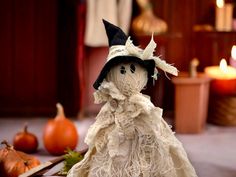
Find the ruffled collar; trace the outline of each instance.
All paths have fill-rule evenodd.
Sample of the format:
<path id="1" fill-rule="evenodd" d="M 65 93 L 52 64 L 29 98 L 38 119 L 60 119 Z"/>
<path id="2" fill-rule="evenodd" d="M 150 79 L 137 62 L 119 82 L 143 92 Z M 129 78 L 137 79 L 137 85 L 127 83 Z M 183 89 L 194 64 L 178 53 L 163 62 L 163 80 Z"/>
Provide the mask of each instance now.
<path id="1" fill-rule="evenodd" d="M 113 82 L 108 82 L 105 80 L 104 80 L 97 91 L 95 92 L 94 93 L 95 103 L 98 104 L 105 102 L 110 102 L 115 99 L 118 104 L 116 111 L 121 112 L 122 112 L 123 109 L 119 109 L 121 105 L 128 101 L 129 103 L 134 104 L 140 107 L 145 113 L 150 114 L 151 110 L 155 107 L 150 100 L 150 97 L 141 93 L 139 93 L 132 95 L 129 97 L 123 95 L 115 85 Z"/>
<path id="2" fill-rule="evenodd" d="M 104 78 L 104 80 L 101 84 L 96 92 L 94 92 L 94 97 L 95 101 L 93 101 L 97 104 L 98 104 L 109 101 L 112 99 L 114 99 L 118 101 L 123 101 L 127 99 L 127 97 L 120 92 L 118 88 L 117 88 L 113 82 L 107 82 Z"/>

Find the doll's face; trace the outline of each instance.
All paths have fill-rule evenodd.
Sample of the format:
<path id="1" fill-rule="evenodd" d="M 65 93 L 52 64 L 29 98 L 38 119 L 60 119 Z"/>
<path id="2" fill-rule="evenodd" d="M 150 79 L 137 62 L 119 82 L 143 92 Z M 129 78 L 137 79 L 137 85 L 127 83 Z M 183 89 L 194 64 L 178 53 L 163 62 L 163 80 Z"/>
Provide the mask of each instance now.
<path id="1" fill-rule="evenodd" d="M 136 63 L 122 63 L 118 65 L 113 67 L 108 74 L 106 79 L 108 80 L 106 81 L 112 81 L 120 91 L 123 94 L 127 96 L 130 96 L 134 94 L 138 93 L 144 88 L 147 83 L 148 78 L 146 69 L 143 68 L 143 67 Z"/>

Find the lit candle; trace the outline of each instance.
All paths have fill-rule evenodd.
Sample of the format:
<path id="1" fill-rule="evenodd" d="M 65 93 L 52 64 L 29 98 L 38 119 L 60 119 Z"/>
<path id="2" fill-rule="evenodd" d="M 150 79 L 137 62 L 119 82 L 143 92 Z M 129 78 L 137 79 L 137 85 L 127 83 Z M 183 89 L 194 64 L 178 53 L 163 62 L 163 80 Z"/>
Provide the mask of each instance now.
<path id="1" fill-rule="evenodd" d="M 217 31 L 231 31 L 233 27 L 233 4 L 229 3 L 224 4 L 224 0 L 216 0 L 216 12 L 215 23 L 215 27 Z"/>
<path id="2" fill-rule="evenodd" d="M 227 65 L 227 63 L 225 59 L 222 59 L 220 62 L 220 66 L 210 66 L 205 68 L 205 72 L 211 79 L 212 77 L 211 88 L 211 92 L 213 92 L 215 94 L 225 95 L 229 95 L 236 94 L 236 69 L 232 67 Z"/>
<path id="3" fill-rule="evenodd" d="M 231 51 L 230 64 L 231 66 L 236 68 L 236 45 L 233 45 Z"/>
<path id="4" fill-rule="evenodd" d="M 215 23 L 215 27 L 217 31 L 223 31 L 224 29 L 224 0 L 216 0 L 216 12 Z"/>

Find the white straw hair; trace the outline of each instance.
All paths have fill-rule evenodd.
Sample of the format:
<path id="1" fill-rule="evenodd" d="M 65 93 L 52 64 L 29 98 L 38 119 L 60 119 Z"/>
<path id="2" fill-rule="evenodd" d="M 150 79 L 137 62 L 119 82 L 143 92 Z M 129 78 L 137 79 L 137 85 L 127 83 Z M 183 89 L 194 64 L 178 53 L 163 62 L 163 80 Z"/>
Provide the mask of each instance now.
<path id="1" fill-rule="evenodd" d="M 110 47 L 108 56 L 107 61 L 108 61 L 115 57 L 120 56 L 135 56 L 143 60 L 154 60 L 155 62 L 156 67 L 157 67 L 166 72 L 176 76 L 178 75 L 178 71 L 176 67 L 175 67 L 170 64 L 166 63 L 166 61 L 159 58 L 160 57 L 154 56 L 153 55 L 153 54 L 155 51 L 157 45 L 153 39 L 153 34 L 149 43 L 144 50 L 134 45 L 132 40 L 131 40 L 129 36 L 128 38 L 125 45 L 117 45 Z"/>

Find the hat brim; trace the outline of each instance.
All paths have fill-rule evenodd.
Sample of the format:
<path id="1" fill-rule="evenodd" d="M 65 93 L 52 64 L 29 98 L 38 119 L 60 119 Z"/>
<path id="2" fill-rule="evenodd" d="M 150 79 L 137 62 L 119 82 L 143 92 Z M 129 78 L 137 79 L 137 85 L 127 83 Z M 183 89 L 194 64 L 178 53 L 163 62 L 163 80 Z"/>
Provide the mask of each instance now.
<path id="1" fill-rule="evenodd" d="M 147 70 L 148 74 L 148 78 L 151 78 L 152 75 L 153 77 L 155 65 L 155 61 L 151 59 L 149 60 L 143 60 L 137 57 L 133 56 L 118 56 L 111 59 L 105 64 L 100 73 L 98 77 L 95 82 L 94 81 L 93 87 L 97 90 L 100 85 L 109 72 L 111 68 L 118 64 L 123 63 L 130 62 L 134 62 L 139 64 Z"/>

